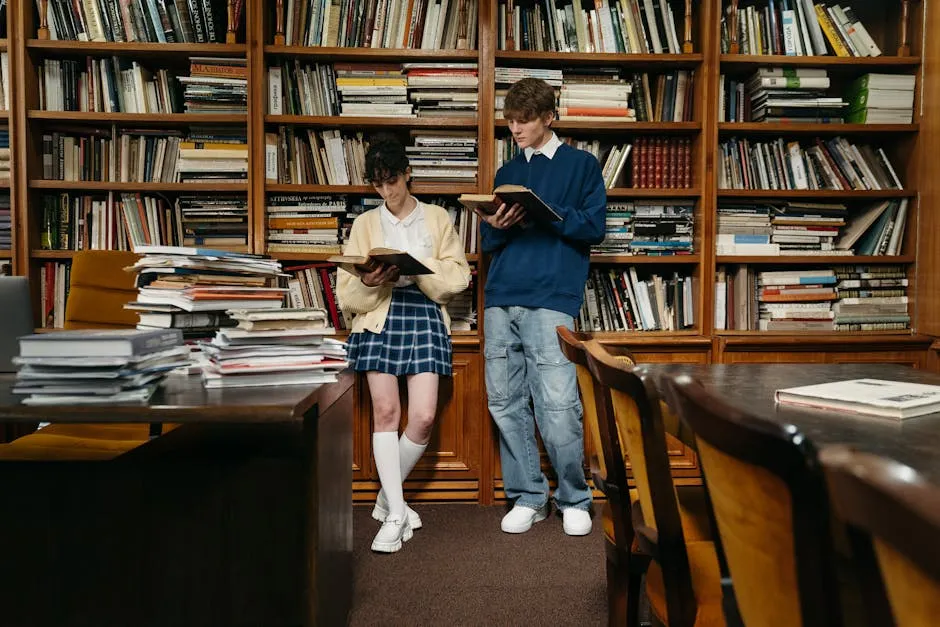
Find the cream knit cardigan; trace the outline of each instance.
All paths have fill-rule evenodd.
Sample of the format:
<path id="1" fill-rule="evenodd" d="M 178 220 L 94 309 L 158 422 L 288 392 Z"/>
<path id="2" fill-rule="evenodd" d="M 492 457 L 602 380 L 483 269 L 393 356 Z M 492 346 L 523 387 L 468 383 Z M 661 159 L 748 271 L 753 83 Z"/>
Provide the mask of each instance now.
<path id="1" fill-rule="evenodd" d="M 432 270 L 434 274 L 415 276 L 414 280 L 419 289 L 433 301 L 441 305 L 445 326 L 449 330 L 450 318 L 444 305 L 468 287 L 471 274 L 462 243 L 446 210 L 436 205 L 423 203 L 425 221 L 432 243 L 433 257 L 420 260 Z M 384 328 L 392 296 L 392 284 L 368 288 L 359 277 L 343 270 L 338 270 L 337 283 L 337 294 L 341 310 L 354 315 L 351 333 L 367 331 L 378 333 Z M 384 246 L 384 236 L 380 219 L 380 207 L 367 212 L 355 218 L 343 255 L 365 256 L 372 248 Z"/>

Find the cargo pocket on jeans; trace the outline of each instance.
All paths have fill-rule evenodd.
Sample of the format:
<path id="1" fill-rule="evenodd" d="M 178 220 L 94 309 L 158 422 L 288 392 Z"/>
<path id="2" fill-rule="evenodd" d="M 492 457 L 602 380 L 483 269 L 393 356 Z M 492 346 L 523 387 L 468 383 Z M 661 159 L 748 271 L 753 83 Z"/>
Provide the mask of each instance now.
<path id="1" fill-rule="evenodd" d="M 578 406 L 580 400 L 577 388 L 576 372 L 573 365 L 559 349 L 544 349 L 536 351 L 536 365 L 539 375 L 539 384 L 543 403 L 549 410 L 564 411 Z"/>
<path id="2" fill-rule="evenodd" d="M 486 344 L 484 348 L 485 366 L 485 381 L 488 400 L 491 402 L 507 400 L 509 394 L 508 367 L 508 345 Z"/>

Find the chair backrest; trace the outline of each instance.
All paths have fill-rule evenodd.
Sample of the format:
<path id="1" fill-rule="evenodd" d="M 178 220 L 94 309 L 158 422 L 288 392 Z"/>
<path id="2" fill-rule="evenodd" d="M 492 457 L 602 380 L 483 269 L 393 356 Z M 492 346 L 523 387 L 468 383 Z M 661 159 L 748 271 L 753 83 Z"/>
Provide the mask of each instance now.
<path id="1" fill-rule="evenodd" d="M 656 548 L 654 558 L 662 568 L 669 624 L 693 624 L 697 608 L 674 484 L 672 480 L 659 396 L 654 383 L 644 370 L 632 367 L 613 356 L 595 339 L 584 343 L 589 369 L 599 384 L 598 393 L 609 397 L 610 403 L 598 403 L 598 419 L 603 430 L 605 424 L 613 422 L 624 448 L 623 465 L 630 460 L 643 518 L 643 526 L 633 525 L 637 534 L 652 540 Z"/>
<path id="2" fill-rule="evenodd" d="M 19 354 L 18 338 L 33 333 L 34 323 L 32 305 L 27 278 L 18 276 L 0 277 L 0 309 L 3 313 L 3 321 L 0 325 L 0 372 L 14 372 L 16 369 L 11 359 Z"/>
<path id="3" fill-rule="evenodd" d="M 896 461 L 852 450 L 844 446 L 833 446 L 820 451 L 820 458 L 828 480 L 830 497 L 836 517 L 845 523 L 860 581 L 869 625 L 923 625 L 936 624 L 940 617 L 940 488 L 930 484 L 913 469 Z"/>
<path id="4" fill-rule="evenodd" d="M 116 328 L 135 327 L 139 316 L 133 311 L 124 309 L 124 304 L 136 300 L 135 273 L 126 271 L 126 267 L 132 266 L 140 258 L 136 253 L 124 251 L 78 251 L 72 260 L 64 325 L 65 329 Z"/>
<path id="5" fill-rule="evenodd" d="M 839 626 L 842 620 L 833 563 L 834 554 L 825 484 L 814 447 L 796 427 L 752 416 L 732 407 L 684 374 L 669 381 L 681 418 L 694 432 L 697 451 L 741 617 L 748 627 Z"/>

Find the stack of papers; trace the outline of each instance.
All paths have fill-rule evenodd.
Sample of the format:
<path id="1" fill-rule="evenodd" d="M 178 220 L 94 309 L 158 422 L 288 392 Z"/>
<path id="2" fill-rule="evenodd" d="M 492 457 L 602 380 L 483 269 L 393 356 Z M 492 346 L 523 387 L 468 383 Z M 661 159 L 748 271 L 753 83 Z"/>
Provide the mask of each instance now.
<path id="1" fill-rule="evenodd" d="M 182 334 L 177 330 L 148 331 L 132 330 L 76 330 L 30 335 L 20 338 L 20 354 L 12 360 L 18 368 L 14 393 L 26 395 L 22 403 L 29 405 L 79 404 L 125 404 L 146 403 L 169 372 L 189 363 L 189 349 L 182 344 Z"/>
<path id="2" fill-rule="evenodd" d="M 348 366 L 346 343 L 326 336 L 335 334 L 335 329 L 327 325 L 327 314 L 325 310 L 312 308 L 291 310 L 275 308 L 266 310 L 230 309 L 227 314 L 237 322 L 237 327 L 220 329 L 211 342 L 202 343 L 202 352 L 208 358 L 202 372 L 206 388 L 246 387 L 301 384 L 312 385 L 336 381 L 336 375 Z"/>

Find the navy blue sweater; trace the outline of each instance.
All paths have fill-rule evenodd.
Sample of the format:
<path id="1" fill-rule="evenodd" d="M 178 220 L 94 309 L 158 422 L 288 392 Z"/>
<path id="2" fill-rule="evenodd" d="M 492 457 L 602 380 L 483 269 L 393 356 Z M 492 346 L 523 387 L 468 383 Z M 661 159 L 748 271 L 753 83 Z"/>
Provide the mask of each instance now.
<path id="1" fill-rule="evenodd" d="M 536 153 L 528 163 L 523 152 L 501 167 L 495 178 L 495 185 L 514 184 L 529 187 L 564 219 L 560 222 L 546 225 L 534 223 L 526 226 L 517 225 L 506 230 L 495 229 L 484 221 L 481 225 L 482 251 L 494 254 L 487 273 L 485 292 L 485 306 L 520 306 L 555 310 L 577 317 L 582 304 L 584 288 L 588 273 L 591 246 L 604 240 L 606 215 L 606 193 L 598 161 L 592 154 L 562 143 L 551 159 Z"/>

